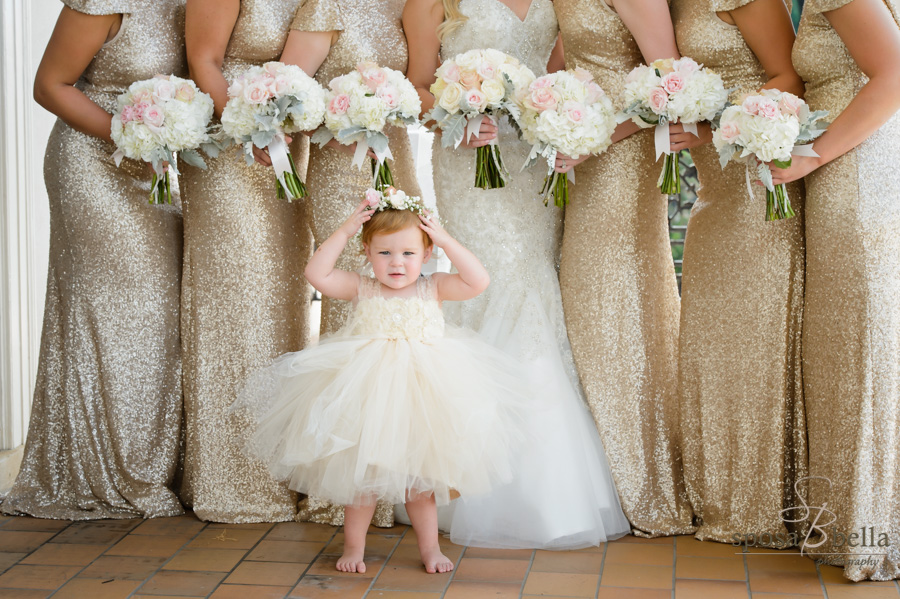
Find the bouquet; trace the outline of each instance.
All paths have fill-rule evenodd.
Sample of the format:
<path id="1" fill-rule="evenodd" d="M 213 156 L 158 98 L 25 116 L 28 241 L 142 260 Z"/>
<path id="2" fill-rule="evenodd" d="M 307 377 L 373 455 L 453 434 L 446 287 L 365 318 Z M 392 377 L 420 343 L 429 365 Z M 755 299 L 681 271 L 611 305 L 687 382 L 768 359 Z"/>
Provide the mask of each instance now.
<path id="1" fill-rule="evenodd" d="M 116 112 L 112 116 L 111 136 L 117 148 L 113 155 L 116 165 L 120 164 L 123 157 L 145 161 L 152 165 L 154 173 L 151 185 L 150 204 L 171 203 L 171 190 L 168 170 L 162 165 L 166 161 L 177 174 L 176 151 L 186 163 L 206 169 L 206 164 L 196 149 L 201 148 L 212 157 L 218 155 L 219 147 L 208 134 L 214 105 L 210 96 L 200 91 L 192 81 L 173 76 L 158 75 L 151 79 L 132 83 L 126 92 L 118 96 Z"/>
<path id="2" fill-rule="evenodd" d="M 766 187 L 766 222 L 795 216 L 783 184 L 774 187 L 771 172 L 766 162 L 772 162 L 780 168 L 790 167 L 792 154 L 817 157 L 810 144 L 798 145 L 814 140 L 824 132 L 828 123 L 822 120 L 827 115 L 827 111 L 810 111 L 808 105 L 800 98 L 790 93 L 773 90 L 762 90 L 759 95 L 746 96 L 741 105 L 728 106 L 721 116 L 718 128 L 713 132 L 713 142 L 719 154 L 722 167 L 732 160 L 742 160 L 748 164 L 748 191 L 749 187 L 749 168 L 753 160 L 756 164 L 757 175 Z"/>
<path id="3" fill-rule="evenodd" d="M 668 59 L 654 61 L 650 66 L 641 65 L 632 70 L 627 77 L 624 93 L 625 99 L 624 115 L 643 128 L 656 125 L 655 138 L 656 157 L 666 153 L 665 164 L 658 183 L 662 192 L 667 194 L 680 193 L 680 175 L 677 156 L 670 151 L 668 124 L 679 122 L 684 125 L 685 130 L 697 135 L 697 123 L 701 121 L 714 121 L 726 106 L 728 94 L 719 75 L 699 65 L 691 58 L 684 57 L 678 60 Z"/>
<path id="4" fill-rule="evenodd" d="M 376 156 L 371 162 L 375 189 L 383 189 L 393 185 L 393 178 L 386 160 L 392 157 L 388 144 L 388 139 L 383 130 L 387 124 L 403 126 L 417 123 L 421 105 L 416 89 L 401 72 L 379 66 L 372 62 L 362 62 L 354 72 L 334 78 L 329 84 L 330 89 L 326 95 L 325 124 L 311 137 L 313 141 L 323 146 L 333 138 L 343 145 L 357 144 L 353 164 L 360 168 L 370 147 Z"/>
<path id="5" fill-rule="evenodd" d="M 475 49 L 458 55 L 454 59 L 445 61 L 436 72 L 436 80 L 429 90 L 435 97 L 435 106 L 425 117 L 436 122 L 435 128 L 442 130 L 442 145 L 458 147 L 465 135 L 478 137 L 478 132 L 484 118 L 495 120 L 502 114 L 507 114 L 515 120 L 519 120 L 520 108 L 516 101 L 517 94 L 524 93 L 535 78 L 534 74 L 516 59 L 495 49 L 479 50 Z M 504 187 L 508 174 L 503 166 L 499 148 L 495 143 L 477 148 L 475 186 L 484 189 Z"/>
<path id="6" fill-rule="evenodd" d="M 584 154 L 599 154 L 610 145 L 612 134 L 616 126 L 616 113 L 610 100 L 588 72 L 578 67 L 574 71 L 562 71 L 537 78 L 529 85 L 522 101 L 522 108 L 519 123 L 524 139 L 533 146 L 523 169 L 532 166 L 540 155 L 547 160 L 549 168 L 542 192 L 546 206 L 550 195 L 554 197 L 556 206 L 563 207 L 568 203 L 568 180 L 575 178 L 571 170 L 568 177 L 554 171 L 556 156 L 559 151 L 575 159 Z"/>
<path id="7" fill-rule="evenodd" d="M 263 65 L 251 67 L 235 79 L 228 89 L 228 100 L 222 115 L 223 132 L 230 140 L 243 146 L 245 160 L 249 166 L 254 162 L 253 147 L 267 148 L 275 171 L 277 194 L 280 199 L 302 198 L 308 195 L 285 141 L 285 134 L 314 129 L 322 123 L 325 104 L 324 91 L 316 81 L 304 73 L 299 67 L 278 62 L 268 62 Z"/>

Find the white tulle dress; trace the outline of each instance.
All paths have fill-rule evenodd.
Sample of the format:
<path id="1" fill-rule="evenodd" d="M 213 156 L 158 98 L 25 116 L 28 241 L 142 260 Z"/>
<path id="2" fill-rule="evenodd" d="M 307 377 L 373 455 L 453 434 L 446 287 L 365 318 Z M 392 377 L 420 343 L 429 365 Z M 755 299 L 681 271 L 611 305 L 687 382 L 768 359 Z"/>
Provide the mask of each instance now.
<path id="1" fill-rule="evenodd" d="M 489 547 L 567 549 L 596 545 L 627 533 L 631 528 L 621 509 L 604 450 L 592 418 L 584 402 L 565 328 L 557 270 L 563 213 L 557 208 L 544 206 L 539 195 L 546 169 L 542 164 L 520 173 L 529 150 L 505 121 L 501 123 L 499 141 L 503 159 L 512 176 L 504 189 L 484 190 L 473 188 L 475 157 L 473 150 L 435 148 L 433 161 L 438 208 L 449 232 L 483 262 L 491 274 L 491 285 L 485 293 L 469 302 L 446 304 L 447 321 L 476 330 L 483 339 L 512 356 L 525 367 L 530 393 L 521 431 L 532 440 L 514 457 L 512 481 L 483 497 L 464 496 L 452 504 L 452 515 L 445 510 L 440 519 L 455 543 Z M 458 7 L 469 19 L 443 38 L 441 53 L 444 59 L 486 44 L 516 57 L 541 76 L 559 31 L 551 0 L 533 0 L 523 22 L 500 0 L 461 0 Z"/>
<path id="2" fill-rule="evenodd" d="M 527 440 L 522 432 L 522 404 L 527 394 L 521 368 L 512 358 L 479 339 L 474 333 L 446 325 L 430 277 L 420 277 L 415 296 L 408 298 L 383 298 L 377 280 L 362 276 L 358 300 L 350 320 L 342 329 L 303 351 L 285 354 L 249 379 L 234 408 L 249 411 L 259 424 L 244 448 L 251 455 L 262 460 L 276 477 L 287 481 L 291 489 L 331 500 L 335 504 L 356 505 L 374 498 L 396 503 L 404 502 L 408 491 L 434 494 L 438 506 L 446 504 L 457 494 L 472 497 L 485 494 L 512 477 L 511 457 Z"/>

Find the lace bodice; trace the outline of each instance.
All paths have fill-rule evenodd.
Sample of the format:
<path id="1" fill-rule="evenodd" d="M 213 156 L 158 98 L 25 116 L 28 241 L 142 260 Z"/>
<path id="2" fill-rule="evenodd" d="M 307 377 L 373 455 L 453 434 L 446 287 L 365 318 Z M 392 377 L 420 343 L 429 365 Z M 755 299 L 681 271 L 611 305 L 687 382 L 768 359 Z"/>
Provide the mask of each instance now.
<path id="1" fill-rule="evenodd" d="M 558 33 L 553 5 L 550 0 L 533 0 L 523 21 L 510 8 L 499 0 L 459 0 L 459 10 L 469 18 L 459 27 L 442 40 L 441 57 L 443 61 L 466 51 L 481 48 L 493 48 L 504 52 L 520 60 L 539 76 L 546 73 L 546 66 Z"/>
<path id="2" fill-rule="evenodd" d="M 381 293 L 381 285 L 376 279 L 363 276 L 360 282 L 357 306 L 345 329 L 347 334 L 371 336 L 381 338 L 417 340 L 425 340 L 444 336 L 444 317 L 435 295 L 434 286 L 431 277 L 419 277 L 416 296 L 405 298 L 384 298 Z"/>

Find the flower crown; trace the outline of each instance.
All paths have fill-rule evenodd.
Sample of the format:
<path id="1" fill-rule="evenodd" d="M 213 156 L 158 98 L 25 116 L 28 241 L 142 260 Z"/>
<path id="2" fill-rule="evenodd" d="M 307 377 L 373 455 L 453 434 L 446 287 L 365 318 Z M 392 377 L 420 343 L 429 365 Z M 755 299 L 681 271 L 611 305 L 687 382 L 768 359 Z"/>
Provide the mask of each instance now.
<path id="1" fill-rule="evenodd" d="M 388 187 L 383 191 L 381 191 L 371 188 L 366 191 L 365 197 L 369 204 L 369 209 L 376 211 L 381 211 L 389 209 L 402 210 L 408 210 L 427 218 L 429 214 L 422 199 L 417 196 L 409 196 L 404 191 L 396 189 L 393 187 Z"/>

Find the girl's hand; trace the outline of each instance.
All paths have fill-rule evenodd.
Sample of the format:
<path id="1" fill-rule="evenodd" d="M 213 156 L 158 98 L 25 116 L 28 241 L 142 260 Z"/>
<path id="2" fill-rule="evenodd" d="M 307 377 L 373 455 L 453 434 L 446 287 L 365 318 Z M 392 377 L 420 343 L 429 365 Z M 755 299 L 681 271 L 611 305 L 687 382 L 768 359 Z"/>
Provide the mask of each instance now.
<path id="1" fill-rule="evenodd" d="M 420 226 L 429 236 L 436 246 L 443 248 L 449 243 L 453 241 L 453 239 L 430 212 L 427 217 L 419 216 L 421 222 Z"/>
<path id="2" fill-rule="evenodd" d="M 573 169 L 577 165 L 591 157 L 591 155 L 587 154 L 575 159 L 559 152 L 556 155 L 554 171 L 558 173 L 566 173 Z"/>
<path id="3" fill-rule="evenodd" d="M 263 166 L 268 167 L 272 166 L 271 159 L 266 149 L 262 149 L 255 146 L 253 146 L 252 150 L 256 162 Z M 285 144 L 289 145 L 292 141 L 291 137 L 285 134 L 284 138 Z"/>
<path id="4" fill-rule="evenodd" d="M 687 132 L 682 124 L 669 124 L 670 147 L 671 151 L 675 152 L 700 146 L 712 142 L 712 129 L 708 122 L 697 123 L 698 137 L 691 133 Z"/>
<path id="5" fill-rule="evenodd" d="M 793 156 L 791 162 L 791 166 L 785 169 L 781 169 L 772 163 L 768 163 L 771 172 L 774 185 L 788 183 L 802 178 L 820 166 L 819 158 L 815 157 L 801 156 Z"/>
<path id="6" fill-rule="evenodd" d="M 497 139 L 498 133 L 498 126 L 489 118 L 485 117 L 480 124 L 479 133 L 477 139 L 474 135 L 468 139 L 468 132 L 464 132 L 464 136 L 461 145 L 470 148 L 475 148 L 489 145 L 493 140 Z"/>
<path id="7" fill-rule="evenodd" d="M 357 207 L 347 220 L 342 224 L 338 231 L 345 235 L 347 239 L 353 237 L 359 230 L 362 225 L 370 219 L 374 213 L 367 200 L 363 200 Z"/>

